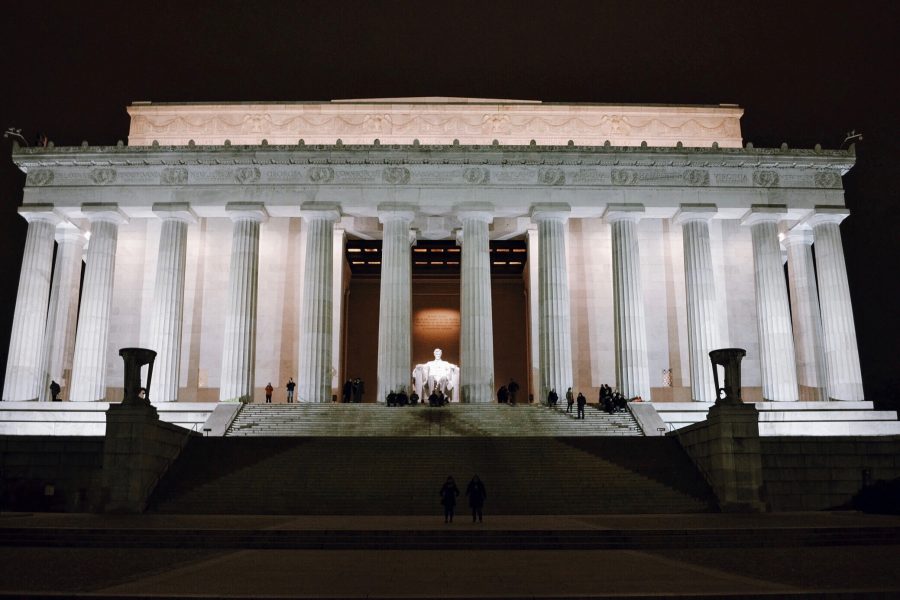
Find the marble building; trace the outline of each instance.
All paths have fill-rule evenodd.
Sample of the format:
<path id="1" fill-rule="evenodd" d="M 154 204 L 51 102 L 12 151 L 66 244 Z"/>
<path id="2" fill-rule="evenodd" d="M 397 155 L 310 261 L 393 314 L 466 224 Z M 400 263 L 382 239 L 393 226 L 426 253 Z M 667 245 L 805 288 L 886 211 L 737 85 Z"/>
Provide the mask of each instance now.
<path id="1" fill-rule="evenodd" d="M 739 106 L 622 106 L 456 98 L 410 98 L 276 104 L 131 104 L 128 145 L 15 149 L 13 159 L 27 175 L 21 214 L 28 228 L 2 400 L 49 400 L 48 384 L 56 380 L 66 401 L 120 400 L 122 371 L 118 348 L 138 345 L 158 351 L 151 396 L 154 403 L 259 400 L 268 381 L 279 389 L 293 376 L 299 402 L 330 402 L 348 377 L 366 380 L 368 402 L 411 383 L 412 368 L 442 346 L 446 360 L 458 365 L 461 402 L 492 403 L 498 386 L 514 376 L 535 400 L 571 386 L 594 401 L 603 382 L 653 402 L 715 400 L 708 350 L 721 347 L 744 347 L 743 394 L 745 401 L 864 400 L 839 222 L 847 216 L 840 177 L 854 165 L 853 151 L 753 147 L 742 140 Z"/>

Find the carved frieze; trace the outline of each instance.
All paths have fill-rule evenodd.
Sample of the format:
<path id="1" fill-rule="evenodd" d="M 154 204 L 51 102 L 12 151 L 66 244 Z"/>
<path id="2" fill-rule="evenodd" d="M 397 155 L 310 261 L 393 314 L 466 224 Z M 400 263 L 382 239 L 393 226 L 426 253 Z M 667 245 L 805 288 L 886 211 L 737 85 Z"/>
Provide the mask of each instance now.
<path id="1" fill-rule="evenodd" d="M 614 185 L 632 185 L 636 184 L 638 180 L 638 176 L 636 170 L 626 169 L 612 169 L 611 174 L 611 180 Z"/>
<path id="2" fill-rule="evenodd" d="M 814 183 L 817 188 L 841 188 L 841 178 L 835 171 L 824 171 L 822 172 L 817 172 L 814 176 Z"/>
<path id="3" fill-rule="evenodd" d="M 255 167 L 241 167 L 236 170 L 234 174 L 234 179 L 237 183 L 246 185 L 255 183 L 259 181 L 261 176 L 259 168 Z"/>
<path id="4" fill-rule="evenodd" d="M 164 168 L 160 177 L 160 181 L 162 184 L 173 185 L 177 185 L 186 184 L 188 180 L 188 170 L 183 167 Z"/>
<path id="5" fill-rule="evenodd" d="M 96 185 L 107 185 L 114 182 L 116 179 L 117 174 L 115 169 L 111 168 L 96 168 L 91 170 L 89 177 Z"/>
<path id="6" fill-rule="evenodd" d="M 463 180 L 469 184 L 478 185 L 488 183 L 490 178 L 490 173 L 488 169 L 480 167 L 470 167 L 463 170 Z"/>
<path id="7" fill-rule="evenodd" d="M 382 173 L 382 178 L 385 183 L 396 185 L 409 183 L 410 177 L 410 173 L 409 168 L 392 166 L 384 169 Z"/>
<path id="8" fill-rule="evenodd" d="M 557 186 L 565 184 L 566 179 L 564 169 L 556 168 L 541 168 L 538 172 L 538 182 L 543 185 Z"/>
<path id="9" fill-rule="evenodd" d="M 51 184 L 54 178 L 54 172 L 49 169 L 36 169 L 28 173 L 27 181 L 29 185 L 40 186 L 45 186 Z"/>
<path id="10" fill-rule="evenodd" d="M 779 183 L 779 176 L 777 172 L 768 170 L 753 171 L 753 182 L 754 186 L 768 188 L 777 187 Z"/>
<path id="11" fill-rule="evenodd" d="M 320 184 L 328 183 L 334 180 L 334 169 L 330 167 L 320 166 L 309 168 L 308 175 L 309 182 Z"/>
<path id="12" fill-rule="evenodd" d="M 708 186 L 710 182 L 709 172 L 707 170 L 697 169 L 686 169 L 682 175 L 683 182 L 687 185 L 692 186 Z"/>

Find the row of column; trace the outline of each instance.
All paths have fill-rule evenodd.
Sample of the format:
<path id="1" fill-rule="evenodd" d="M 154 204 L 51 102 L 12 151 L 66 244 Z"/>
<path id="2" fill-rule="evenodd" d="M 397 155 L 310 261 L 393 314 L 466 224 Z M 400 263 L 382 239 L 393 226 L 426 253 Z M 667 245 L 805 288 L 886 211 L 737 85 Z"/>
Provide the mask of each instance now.
<path id="1" fill-rule="evenodd" d="M 794 232 L 786 236 L 794 311 L 790 310 L 783 274 L 777 224 L 784 214 L 778 207 L 753 208 L 744 220 L 752 235 L 763 398 L 775 400 L 798 400 L 797 365 L 806 379 L 825 380 L 828 399 L 862 400 L 861 376 L 839 225 L 847 211 L 818 210 L 808 221 L 813 235 Z M 61 378 L 65 351 L 74 332 L 74 307 L 78 305 L 78 280 L 85 237 L 55 214 L 51 206 L 31 205 L 19 211 L 29 222 L 7 367 L 3 400 L 45 399 L 48 380 Z M 125 219 L 115 205 L 97 204 L 81 208 L 91 225 L 70 385 L 70 401 L 91 401 L 105 398 L 106 355 L 118 229 Z M 492 402 L 494 389 L 489 243 L 490 206 L 461 206 L 457 212 L 461 224 L 461 390 L 463 403 Z M 230 276 L 222 360 L 221 401 L 239 400 L 252 396 L 254 385 L 256 314 L 260 224 L 269 217 L 261 204 L 230 203 L 226 208 L 233 222 Z M 336 206 L 306 206 L 302 212 L 307 225 L 298 401 L 322 402 L 331 400 L 333 305 L 333 227 L 340 214 Z M 531 215 L 538 228 L 538 312 L 539 394 L 565 390 L 572 382 L 569 300 L 565 235 L 569 209 L 566 205 L 534 205 Z M 626 396 L 651 398 L 637 224 L 644 212 L 641 205 L 608 206 L 605 216 L 612 234 L 617 386 Z M 411 206 L 379 206 L 384 231 L 379 322 L 378 399 L 408 383 L 411 361 L 411 223 L 415 213 Z M 163 402 L 177 399 L 183 314 L 187 227 L 196 220 L 187 204 L 156 204 L 153 211 L 162 221 L 151 328 L 152 346 L 158 352 L 153 400 Z M 719 346 L 708 222 L 715 215 L 715 206 L 683 206 L 674 219 L 683 229 L 691 381 L 694 400 L 711 401 L 716 397 L 708 360 L 709 351 Z M 54 235 L 59 243 L 56 270 L 50 282 Z M 818 294 L 810 247 L 817 242 Z"/>

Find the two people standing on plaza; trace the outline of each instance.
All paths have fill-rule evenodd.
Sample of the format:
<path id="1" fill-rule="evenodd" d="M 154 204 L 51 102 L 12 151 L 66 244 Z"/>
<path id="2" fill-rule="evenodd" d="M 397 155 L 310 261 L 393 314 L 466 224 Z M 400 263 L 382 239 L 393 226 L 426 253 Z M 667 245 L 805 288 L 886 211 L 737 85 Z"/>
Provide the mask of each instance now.
<path id="1" fill-rule="evenodd" d="M 466 493 L 472 513 L 472 522 L 483 522 L 483 507 L 487 495 L 485 486 L 476 473 L 468 484 L 466 489 Z M 452 476 L 448 476 L 440 490 L 441 503 L 444 508 L 444 515 L 445 523 L 452 523 L 455 510 L 456 500 L 460 493 Z"/>

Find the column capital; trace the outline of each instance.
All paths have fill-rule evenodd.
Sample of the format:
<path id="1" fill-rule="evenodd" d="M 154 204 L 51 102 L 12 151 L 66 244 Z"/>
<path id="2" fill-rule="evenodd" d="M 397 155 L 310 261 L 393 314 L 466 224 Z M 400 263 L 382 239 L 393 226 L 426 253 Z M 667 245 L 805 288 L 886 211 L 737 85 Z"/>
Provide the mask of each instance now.
<path id="1" fill-rule="evenodd" d="M 808 228 L 804 228 L 800 226 L 796 226 L 788 231 L 785 231 L 781 237 L 782 244 L 786 247 L 790 247 L 796 245 L 803 245 L 810 246 L 814 243 L 814 238 L 812 230 Z"/>
<path id="2" fill-rule="evenodd" d="M 744 216 L 741 221 L 741 225 L 750 226 L 765 222 L 777 223 L 787 215 L 787 209 L 786 205 L 752 205 L 750 209 Z"/>
<path id="3" fill-rule="evenodd" d="M 846 207 L 816 206 L 813 212 L 806 218 L 805 223 L 812 227 L 825 223 L 831 223 L 840 224 L 843 220 L 849 216 L 849 211 Z"/>
<path id="4" fill-rule="evenodd" d="M 687 222 L 700 221 L 707 223 L 717 214 L 717 206 L 714 204 L 681 204 L 672 219 L 675 224 L 682 225 Z"/>
<path id="5" fill-rule="evenodd" d="M 540 203 L 532 205 L 530 212 L 531 219 L 536 222 L 545 221 L 559 221 L 566 222 L 570 216 L 571 212 L 571 205 L 563 203 Z"/>
<path id="6" fill-rule="evenodd" d="M 152 206 L 152 212 L 161 219 L 168 220 L 175 220 L 190 224 L 197 224 L 197 217 L 188 203 L 154 203 Z"/>
<path id="7" fill-rule="evenodd" d="M 305 202 L 300 206 L 302 218 L 307 221 L 316 220 L 336 221 L 341 217 L 340 208 L 337 204 L 317 202 Z"/>
<path id="8" fill-rule="evenodd" d="M 245 220 L 254 221 L 259 223 L 266 222 L 269 216 L 263 203 L 230 202 L 226 204 L 226 212 L 229 218 L 233 221 Z"/>
<path id="9" fill-rule="evenodd" d="M 399 220 L 411 223 L 415 218 L 415 207 L 411 205 L 392 203 L 383 203 L 378 205 L 377 209 L 379 222 L 383 224 L 387 222 Z"/>
<path id="10" fill-rule="evenodd" d="M 603 218 L 605 222 L 610 223 L 621 221 L 627 221 L 638 222 L 644 216 L 645 208 L 643 204 L 609 204 L 606 208 L 603 214 Z"/>
<path id="11" fill-rule="evenodd" d="M 65 220 L 55 209 L 54 205 L 50 204 L 32 204 L 30 205 L 24 205 L 18 208 L 18 212 L 20 216 L 30 223 L 36 221 L 46 222 L 55 225 Z"/>
<path id="12" fill-rule="evenodd" d="M 57 224 L 55 235 L 55 239 L 58 243 L 75 242 L 81 242 L 83 245 L 87 240 L 87 236 L 85 232 L 68 221 L 64 221 Z"/>
<path id="13" fill-rule="evenodd" d="M 455 207 L 456 216 L 461 220 L 466 219 L 471 219 L 489 223 L 493 222 L 494 214 L 494 209 L 493 205 L 485 203 L 463 203 Z"/>
<path id="14" fill-rule="evenodd" d="M 121 225 L 128 222 L 127 216 L 121 211 L 116 203 L 83 203 L 81 207 L 81 211 L 85 217 L 92 223 L 97 222 L 109 222 L 117 225 Z"/>

